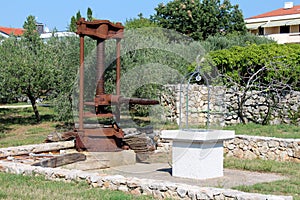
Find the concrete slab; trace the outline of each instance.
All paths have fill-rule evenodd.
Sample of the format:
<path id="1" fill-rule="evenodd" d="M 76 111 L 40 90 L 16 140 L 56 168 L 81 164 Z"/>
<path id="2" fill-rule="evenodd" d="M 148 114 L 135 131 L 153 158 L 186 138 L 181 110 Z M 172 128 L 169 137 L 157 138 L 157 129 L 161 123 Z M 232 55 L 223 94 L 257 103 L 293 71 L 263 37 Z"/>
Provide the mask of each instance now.
<path id="1" fill-rule="evenodd" d="M 184 178 L 176 177 L 172 176 L 172 153 L 171 152 L 167 153 L 153 153 L 147 160 L 132 165 L 112 167 L 111 168 L 91 170 L 86 170 L 92 172 L 96 172 L 100 174 L 115 175 L 122 175 L 126 177 L 134 177 L 144 179 L 150 179 L 167 181 L 175 183 L 181 183 L 203 187 L 231 188 L 235 186 L 246 185 L 252 185 L 257 183 L 266 182 L 270 182 L 280 180 L 288 179 L 288 177 L 272 173 L 265 173 L 245 171 L 241 170 L 227 169 L 225 168 L 223 172 L 224 176 L 223 177 L 200 180 L 196 179 Z"/>
<path id="2" fill-rule="evenodd" d="M 235 186 L 246 185 L 252 185 L 257 183 L 266 182 L 270 182 L 278 180 L 283 180 L 288 178 L 281 175 L 270 173 L 264 173 L 244 171 L 240 170 L 228 169 L 224 169 L 224 176 L 219 178 L 215 178 L 199 180 L 197 179 L 183 178 L 175 177 L 171 175 L 172 171 L 172 167 L 167 163 L 138 163 L 134 165 L 131 165 L 114 167 L 102 170 L 90 170 L 88 171 L 97 172 L 102 174 L 115 175 L 122 175 L 126 177 L 133 177 L 145 179 L 153 179 L 158 180 L 169 181 L 175 183 L 183 183 L 203 187 L 231 188 Z"/>

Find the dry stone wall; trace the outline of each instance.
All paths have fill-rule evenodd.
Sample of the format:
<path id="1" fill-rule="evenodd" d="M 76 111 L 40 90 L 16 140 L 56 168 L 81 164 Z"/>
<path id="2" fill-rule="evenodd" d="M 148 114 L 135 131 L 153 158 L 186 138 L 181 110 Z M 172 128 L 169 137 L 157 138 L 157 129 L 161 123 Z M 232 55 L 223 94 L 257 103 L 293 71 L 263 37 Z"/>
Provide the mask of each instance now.
<path id="1" fill-rule="evenodd" d="M 224 151 L 228 157 L 234 157 L 248 159 L 257 159 L 257 158 L 266 160 L 287 161 L 293 161 L 300 162 L 300 139 L 286 139 L 267 137 L 250 136 L 242 135 L 236 135 L 235 139 L 224 141 Z"/>
<path id="2" fill-rule="evenodd" d="M 188 122 L 190 125 L 205 126 L 208 118 L 211 126 L 221 126 L 240 123 L 241 119 L 237 113 L 241 113 L 245 122 L 254 122 L 261 123 L 265 121 L 271 124 L 279 124 L 283 123 L 288 124 L 296 124 L 300 125 L 300 92 L 295 91 L 291 93 L 286 93 L 282 92 L 281 96 L 274 96 L 271 98 L 262 92 L 256 91 L 240 92 L 233 88 L 227 89 L 223 87 L 210 87 L 210 94 L 208 94 L 208 87 L 196 84 L 190 84 L 187 91 L 187 86 L 183 85 L 181 90 L 180 85 L 167 85 L 165 91 L 161 96 L 161 100 L 165 115 L 166 120 L 184 124 L 186 123 L 186 113 L 188 107 Z M 241 110 L 241 100 L 244 94 L 246 97 Z M 208 107 L 210 111 L 209 116 L 207 111 Z M 208 96 L 210 100 L 209 106 L 208 105 Z M 188 100 L 186 97 L 188 92 Z"/>
<path id="3" fill-rule="evenodd" d="M 294 198 L 290 196 L 283 196 L 267 195 L 252 193 L 247 193 L 235 190 L 215 188 L 201 187 L 164 181 L 160 181 L 148 179 L 142 179 L 126 177 L 119 175 L 110 176 L 78 170 L 71 170 L 59 168 L 46 168 L 27 165 L 19 163 L 0 161 L 0 171 L 23 175 L 42 175 L 49 179 L 61 181 L 85 181 L 93 187 L 97 188 L 121 191 L 135 195 L 151 195 L 158 199 L 164 199 L 169 198 L 173 199 L 212 200 L 233 200 L 237 199 L 260 200 L 291 200 Z"/>
<path id="4" fill-rule="evenodd" d="M 300 125 L 300 92 L 295 91 L 287 93 L 283 92 L 280 96 L 273 94 L 272 95 L 263 93 L 259 91 L 250 91 L 242 93 L 233 88 L 231 88 L 226 90 L 226 95 L 225 99 L 226 105 L 226 109 L 228 113 L 225 118 L 226 124 L 233 124 L 241 122 L 237 114 L 239 111 L 241 100 L 243 95 L 246 96 L 244 104 L 243 102 L 242 114 L 244 117 L 245 122 L 254 122 L 259 123 L 266 122 L 272 124 L 295 124 Z"/>
<path id="5" fill-rule="evenodd" d="M 197 127 L 205 127 L 209 122 L 211 126 L 219 126 L 224 124 L 224 118 L 223 113 L 226 113 L 225 106 L 225 99 L 224 91 L 222 87 L 211 87 L 209 92 L 208 87 L 199 87 L 199 85 L 193 84 L 194 85 L 189 85 L 187 90 L 187 85 L 182 86 L 182 92 L 180 93 L 181 90 L 180 85 L 170 85 L 166 86 L 166 93 L 162 94 L 161 99 L 162 104 L 165 109 L 166 120 L 175 121 L 179 124 L 185 126 L 186 122 L 186 116 L 188 116 L 188 123 L 193 126 L 197 125 Z M 210 100 L 208 103 L 208 98 Z"/>
<path id="6" fill-rule="evenodd" d="M 286 161 L 300 162 L 300 139 L 288 139 L 269 137 L 254 136 L 242 135 L 236 135 L 235 138 L 229 140 L 225 140 L 223 144 L 224 148 L 224 154 L 228 157 L 234 157 L 244 159 L 261 159 L 265 160 Z M 172 141 L 163 139 L 160 138 L 157 142 L 157 152 L 171 152 L 172 146 Z"/>

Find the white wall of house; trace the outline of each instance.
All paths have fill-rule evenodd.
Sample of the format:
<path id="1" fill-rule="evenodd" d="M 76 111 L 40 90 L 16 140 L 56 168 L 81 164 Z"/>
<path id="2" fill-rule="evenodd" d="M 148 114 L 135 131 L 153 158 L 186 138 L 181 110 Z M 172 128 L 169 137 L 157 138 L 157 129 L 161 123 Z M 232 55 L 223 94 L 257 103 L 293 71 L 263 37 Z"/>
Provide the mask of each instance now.
<path id="1" fill-rule="evenodd" d="M 274 40 L 278 43 L 280 44 L 291 43 L 300 43 L 300 33 L 293 33 L 289 34 L 273 34 L 267 35 L 265 36 Z"/>
<path id="2" fill-rule="evenodd" d="M 6 38 L 8 38 L 10 36 L 4 33 L 0 32 L 0 37 L 3 38 L 1 37 Z"/>
<path id="3" fill-rule="evenodd" d="M 288 14 L 290 15 L 275 16 L 269 17 L 255 18 L 245 19 L 246 26 L 249 32 L 253 34 L 259 35 L 263 35 L 265 36 L 273 39 L 279 43 L 300 43 L 300 14 Z M 292 2 L 285 2 L 284 8 L 287 9 L 294 7 Z"/>
<path id="4" fill-rule="evenodd" d="M 40 34 L 40 38 L 43 39 L 48 39 L 52 37 L 52 36 L 57 37 L 63 37 L 74 36 L 77 34 L 73 32 L 56 32 L 54 33 L 50 32 L 46 32 L 48 33 L 44 33 Z"/>

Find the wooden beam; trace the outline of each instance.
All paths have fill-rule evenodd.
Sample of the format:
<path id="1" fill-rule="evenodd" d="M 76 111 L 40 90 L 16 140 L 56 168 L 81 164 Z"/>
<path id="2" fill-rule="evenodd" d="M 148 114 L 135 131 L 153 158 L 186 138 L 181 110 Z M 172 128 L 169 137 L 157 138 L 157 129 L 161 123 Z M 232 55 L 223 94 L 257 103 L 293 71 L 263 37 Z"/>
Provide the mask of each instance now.
<path id="1" fill-rule="evenodd" d="M 72 154 L 67 154 L 43 160 L 39 162 L 32 164 L 32 166 L 36 166 L 49 167 L 53 168 L 80 161 L 82 161 L 86 160 L 86 155 L 79 153 L 70 153 Z"/>

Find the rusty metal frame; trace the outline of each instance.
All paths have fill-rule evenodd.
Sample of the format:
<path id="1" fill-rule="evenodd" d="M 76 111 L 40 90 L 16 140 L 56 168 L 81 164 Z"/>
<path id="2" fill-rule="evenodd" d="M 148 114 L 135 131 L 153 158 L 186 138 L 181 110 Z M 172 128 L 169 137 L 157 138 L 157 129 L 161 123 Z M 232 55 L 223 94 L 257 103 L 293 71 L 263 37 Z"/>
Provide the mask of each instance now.
<path id="1" fill-rule="evenodd" d="M 120 120 L 120 106 L 122 103 L 148 105 L 158 104 L 159 102 L 155 100 L 142 99 L 136 98 L 126 98 L 121 96 L 120 86 L 121 72 L 121 40 L 123 37 L 124 28 L 121 23 L 112 23 L 107 20 L 99 20 L 87 21 L 82 17 L 77 23 L 77 33 L 80 37 L 80 65 L 79 98 L 79 126 L 77 131 L 76 144 L 76 149 L 88 149 L 94 151 L 117 151 L 126 145 L 121 141 L 124 135 L 122 129 L 117 125 Z M 88 36 L 97 41 L 97 82 L 96 93 L 94 98 L 94 102 L 84 102 L 84 36 Z M 116 39 L 116 94 L 105 94 L 105 39 Z M 115 118 L 116 123 L 109 125 L 111 126 L 102 127 L 98 129 L 88 129 L 84 127 L 84 117 L 92 117 L 94 116 L 105 118 Z M 95 113 L 84 113 L 84 106 L 95 106 Z M 116 105 L 116 113 L 114 114 L 105 110 L 106 106 Z M 97 139 L 90 139 L 95 138 Z"/>

